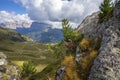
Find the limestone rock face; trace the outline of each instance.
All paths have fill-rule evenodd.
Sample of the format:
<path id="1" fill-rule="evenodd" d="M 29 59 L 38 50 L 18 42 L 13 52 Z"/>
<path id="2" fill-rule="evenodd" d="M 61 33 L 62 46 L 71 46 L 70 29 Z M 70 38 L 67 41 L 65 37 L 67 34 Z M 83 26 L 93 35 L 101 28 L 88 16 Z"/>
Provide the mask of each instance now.
<path id="1" fill-rule="evenodd" d="M 79 25 L 77 30 L 81 33 L 84 34 L 85 37 L 90 37 L 90 35 L 89 34 L 93 32 L 96 27 L 97 29 L 97 25 L 99 18 L 98 16 L 99 12 L 96 12 L 91 15 L 86 17 L 80 25 Z"/>
<path id="2" fill-rule="evenodd" d="M 120 20 L 120 2 L 119 0 L 115 7 L 114 14 L 113 12 L 114 17 L 119 18 Z"/>
<path id="3" fill-rule="evenodd" d="M 102 40 L 101 47 L 99 50 L 99 54 L 95 60 L 94 61 L 93 67 L 92 67 L 89 78 L 88 80 L 120 80 L 120 75 L 119 77 L 120 73 L 120 37 L 119 33 L 120 35 L 120 30 L 118 30 L 118 27 L 120 26 L 109 26 L 109 28 L 105 30 L 105 33 L 104 31 Z"/>
<path id="4" fill-rule="evenodd" d="M 102 36 L 101 39 L 102 37 L 101 45 L 99 50 L 99 54 L 95 59 L 89 75 L 88 80 L 120 80 L 120 0 L 119 0 L 115 7 L 114 11 L 113 12 L 113 17 L 107 21 L 100 24 L 98 23 L 94 23 L 91 21 L 85 24 L 84 20 L 82 24 L 79 26 L 78 30 L 84 34 L 85 34 L 85 37 L 92 38 L 94 38 L 100 35 Z M 96 20 L 95 16 L 93 19 L 94 22 L 94 18 Z M 86 25 L 90 24 L 89 25 L 89 26 Z M 91 26 L 92 25 L 94 26 Z M 90 36 L 87 36 L 88 35 Z"/>

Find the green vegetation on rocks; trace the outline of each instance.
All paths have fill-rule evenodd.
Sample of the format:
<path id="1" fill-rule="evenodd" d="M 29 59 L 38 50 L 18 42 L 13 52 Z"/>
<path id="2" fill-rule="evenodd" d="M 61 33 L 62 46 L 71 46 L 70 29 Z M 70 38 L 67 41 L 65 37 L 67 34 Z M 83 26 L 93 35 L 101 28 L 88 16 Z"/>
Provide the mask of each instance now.
<path id="1" fill-rule="evenodd" d="M 23 79 L 32 75 L 35 74 L 36 70 L 36 66 L 31 62 L 33 61 L 26 61 L 28 62 L 24 62 L 21 68 L 21 78 Z"/>
<path id="2" fill-rule="evenodd" d="M 73 29 L 68 20 L 67 19 L 63 19 L 62 22 L 62 29 L 63 27 L 62 31 L 64 36 L 64 40 L 68 42 L 71 41 L 75 41 L 73 42 L 77 41 L 80 41 L 83 37 L 82 33 L 81 35 L 80 32 L 76 31 L 78 30 Z"/>
<path id="3" fill-rule="evenodd" d="M 112 0 L 104 0 L 102 4 L 100 5 L 99 10 L 100 8 L 99 18 L 99 22 L 102 23 L 102 22 L 107 20 L 111 18 L 113 15 L 113 11 L 115 7 L 115 3 L 118 1 L 116 0 L 115 1 L 115 2 L 112 2 Z"/>
<path id="4" fill-rule="evenodd" d="M 72 28 L 72 27 L 67 19 L 63 19 L 62 22 L 62 29 L 63 27 L 62 31 L 64 36 L 64 39 L 63 39 L 67 48 L 68 52 L 69 51 L 75 52 L 75 50 L 78 44 L 78 42 L 82 40 L 83 36 L 83 34 L 82 34 L 76 30 Z"/>

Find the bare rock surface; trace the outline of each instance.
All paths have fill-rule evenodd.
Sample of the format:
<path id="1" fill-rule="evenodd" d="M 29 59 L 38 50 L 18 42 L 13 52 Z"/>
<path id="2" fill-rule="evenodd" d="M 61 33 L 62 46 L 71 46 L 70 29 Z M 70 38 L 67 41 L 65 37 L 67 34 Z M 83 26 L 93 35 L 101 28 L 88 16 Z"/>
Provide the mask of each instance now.
<path id="1" fill-rule="evenodd" d="M 92 18 L 88 16 L 82 23 L 78 28 L 78 30 L 84 34 L 85 34 L 85 37 L 90 38 L 94 38 L 100 35 L 102 36 L 101 46 L 100 47 L 99 51 L 99 55 L 95 58 L 94 63 L 89 74 L 88 80 L 120 80 L 120 0 L 119 0 L 115 7 L 115 8 L 113 12 L 113 17 L 107 21 L 104 21 L 104 22 L 100 24 L 101 23 L 97 23 L 98 18 L 97 17 L 98 13 L 91 15 L 95 17 Z M 81 60 L 79 59 L 80 54 L 76 54 L 78 55 L 77 59 Z M 86 22 L 87 21 L 89 22 Z"/>
<path id="2" fill-rule="evenodd" d="M 79 25 L 77 30 L 81 33 L 85 35 L 84 36 L 88 38 L 89 37 L 91 36 L 89 34 L 93 32 L 95 28 L 97 28 L 98 23 L 97 25 L 99 18 L 98 16 L 99 12 L 96 12 L 94 13 L 93 14 L 86 17 L 80 25 Z"/>
<path id="3" fill-rule="evenodd" d="M 120 26 L 111 26 L 107 29 L 106 29 L 103 35 L 101 46 L 101 48 L 99 50 L 99 54 L 95 60 L 94 61 L 93 67 L 92 67 L 89 78 L 88 80 L 120 80 L 120 75 L 119 77 L 120 73 L 120 36 L 117 34 L 120 34 L 120 31 L 118 31 L 118 27 Z"/>
<path id="4" fill-rule="evenodd" d="M 65 66 L 60 68 L 59 68 L 56 73 L 55 76 L 56 80 L 64 80 L 65 72 Z"/>

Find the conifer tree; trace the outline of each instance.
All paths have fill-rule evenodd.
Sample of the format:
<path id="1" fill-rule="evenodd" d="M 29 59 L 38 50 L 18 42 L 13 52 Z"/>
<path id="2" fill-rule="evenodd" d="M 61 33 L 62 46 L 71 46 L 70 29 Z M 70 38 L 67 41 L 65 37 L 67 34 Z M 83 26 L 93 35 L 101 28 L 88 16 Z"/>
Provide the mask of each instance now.
<path id="1" fill-rule="evenodd" d="M 101 23 L 105 20 L 108 20 L 111 16 L 112 18 L 112 14 L 114 7 L 114 6 L 111 1 L 112 0 L 104 0 L 102 4 L 100 5 L 99 10 L 100 8 L 99 19 L 100 24 Z"/>

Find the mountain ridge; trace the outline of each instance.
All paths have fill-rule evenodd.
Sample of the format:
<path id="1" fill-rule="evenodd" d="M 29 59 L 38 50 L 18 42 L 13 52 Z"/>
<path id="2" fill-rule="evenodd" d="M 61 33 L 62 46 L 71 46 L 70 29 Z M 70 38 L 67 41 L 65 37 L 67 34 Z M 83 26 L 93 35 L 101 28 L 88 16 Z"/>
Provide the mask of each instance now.
<path id="1" fill-rule="evenodd" d="M 0 28 L 0 40 L 2 41 L 9 40 L 7 41 L 20 42 L 31 41 L 33 40 L 28 37 L 24 35 L 20 35 L 22 34 L 16 32 L 16 31 L 9 29 L 1 27 Z"/>
<path id="2" fill-rule="evenodd" d="M 22 34 L 24 34 L 30 37 L 36 41 L 39 42 L 60 42 L 58 41 L 62 40 L 63 36 L 61 29 L 53 28 L 52 29 L 52 25 L 44 23 L 33 22 L 30 28 L 18 28 L 14 30 Z"/>

